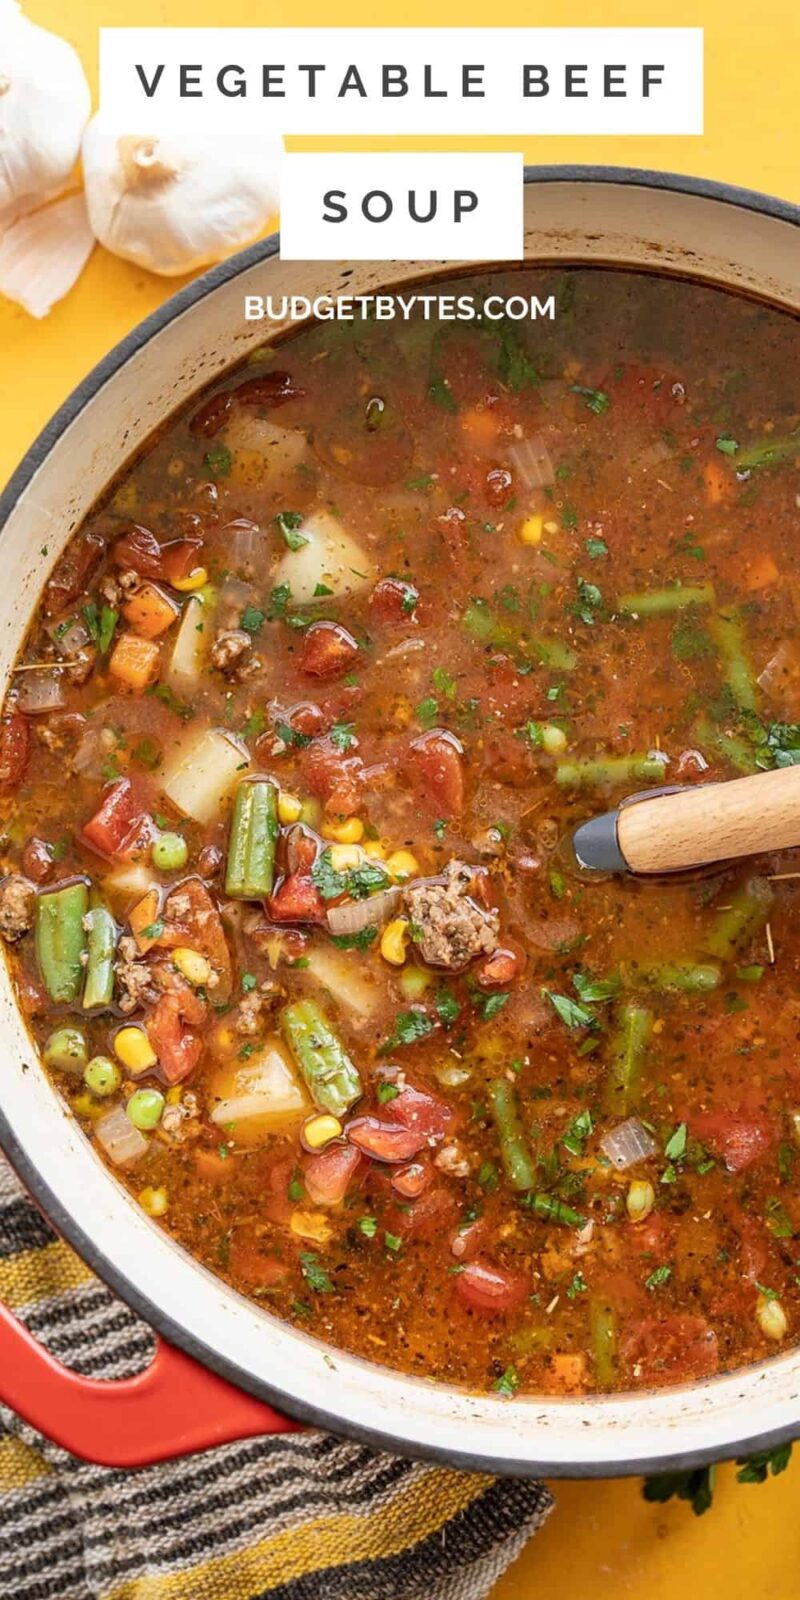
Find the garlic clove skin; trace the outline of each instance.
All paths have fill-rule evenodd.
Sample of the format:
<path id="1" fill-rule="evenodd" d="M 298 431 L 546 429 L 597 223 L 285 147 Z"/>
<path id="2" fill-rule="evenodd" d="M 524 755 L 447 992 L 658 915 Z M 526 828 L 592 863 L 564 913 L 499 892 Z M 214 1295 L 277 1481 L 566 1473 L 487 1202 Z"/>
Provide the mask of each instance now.
<path id="1" fill-rule="evenodd" d="M 17 220 L 0 238 L 0 293 L 15 301 L 36 318 L 42 318 L 74 286 L 95 245 L 83 194 L 76 194 L 59 200 Z"/>
<path id="2" fill-rule="evenodd" d="M 88 82 L 76 50 L 65 40 L 32 22 L 22 14 L 15 0 L 0 0 L 0 223 L 5 223 L 65 188 L 79 155 L 83 131 L 91 113 L 91 98 Z"/>
<path id="3" fill-rule="evenodd" d="M 175 132 L 132 134 L 115 127 L 109 113 L 98 113 L 89 124 L 83 140 L 83 170 L 90 221 L 96 236 L 108 250 L 157 274 L 173 276 L 191 272 L 230 255 L 259 236 L 277 212 L 279 144 L 270 137 L 236 136 L 225 137 Z"/>

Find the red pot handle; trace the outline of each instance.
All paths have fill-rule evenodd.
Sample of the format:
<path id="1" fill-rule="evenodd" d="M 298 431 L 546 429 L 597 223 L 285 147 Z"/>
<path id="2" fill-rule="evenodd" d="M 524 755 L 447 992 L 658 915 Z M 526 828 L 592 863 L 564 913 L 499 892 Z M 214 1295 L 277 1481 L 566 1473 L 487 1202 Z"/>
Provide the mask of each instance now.
<path id="1" fill-rule="evenodd" d="M 249 1437 L 295 1430 L 298 1425 L 219 1377 L 171 1345 L 157 1339 L 155 1358 L 147 1369 L 133 1377 L 114 1381 L 84 1378 L 64 1366 L 39 1344 L 11 1312 L 0 1302 L 0 1400 L 52 1441 L 84 1460 L 107 1467 L 139 1467 Z"/>

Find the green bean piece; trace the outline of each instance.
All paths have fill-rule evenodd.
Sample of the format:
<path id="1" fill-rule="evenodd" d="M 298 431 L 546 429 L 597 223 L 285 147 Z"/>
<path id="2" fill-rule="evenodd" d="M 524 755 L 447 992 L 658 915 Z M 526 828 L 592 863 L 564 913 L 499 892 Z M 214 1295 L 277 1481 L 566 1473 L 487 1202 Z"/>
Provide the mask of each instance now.
<path id="1" fill-rule="evenodd" d="M 562 641 L 537 635 L 529 637 L 499 620 L 488 602 L 478 599 L 473 599 L 462 614 L 461 624 L 479 643 L 499 649 L 516 651 L 525 656 L 532 656 L 543 666 L 555 671 L 572 671 L 578 665 L 578 656 L 572 648 Z"/>
<path id="2" fill-rule="evenodd" d="M 758 468 L 767 467 L 800 458 L 800 428 L 787 435 L 768 437 L 736 452 L 732 460 L 732 464 L 737 472 L 748 471 Z"/>
<path id="3" fill-rule="evenodd" d="M 254 899 L 265 898 L 271 894 L 274 879 L 275 846 L 278 835 L 277 790 L 272 782 L 261 779 L 245 779 L 239 784 L 234 801 L 229 840 L 225 886 L 227 895 L 233 898 Z"/>
<path id="4" fill-rule="evenodd" d="M 635 615 L 642 617 L 665 615 L 694 606 L 712 606 L 715 602 L 715 590 L 711 583 L 693 585 L 676 585 L 658 589 L 624 594 L 618 600 L 615 609 L 618 614 Z"/>
<path id="5" fill-rule="evenodd" d="M 675 990 L 687 993 L 705 993 L 717 988 L 722 976 L 720 966 L 710 963 L 696 963 L 689 960 L 677 960 L 671 962 L 630 964 L 630 981 L 635 985 L 641 983 L 663 991 Z"/>
<path id="6" fill-rule="evenodd" d="M 510 627 L 498 621 L 488 602 L 476 599 L 471 601 L 462 615 L 461 624 L 478 642 L 500 648 L 511 648 L 516 642 L 516 636 Z"/>
<path id="7" fill-rule="evenodd" d="M 645 1050 L 651 1033 L 653 1018 L 651 1011 L 641 1005 L 625 1003 L 617 1008 L 614 1029 L 611 1039 L 604 1098 L 606 1111 L 623 1116 L 629 1115 L 638 1103 L 641 1073 Z"/>
<path id="8" fill-rule="evenodd" d="M 561 788 L 586 787 L 598 787 L 624 784 L 632 781 L 649 782 L 664 778 L 666 769 L 664 763 L 646 755 L 637 754 L 630 756 L 610 757 L 559 762 L 556 767 L 556 781 Z"/>
<path id="9" fill-rule="evenodd" d="M 526 1191 L 533 1188 L 536 1176 L 534 1164 L 528 1148 L 519 1112 L 517 1096 L 513 1087 L 506 1079 L 498 1078 L 489 1086 L 488 1093 L 489 1101 L 498 1136 L 503 1167 L 511 1188 L 518 1191 Z"/>
<path id="10" fill-rule="evenodd" d="M 721 961 L 730 961 L 735 957 L 739 949 L 750 941 L 767 923 L 774 896 L 767 879 L 751 878 L 736 890 L 726 905 L 717 914 L 705 942 L 704 948 L 711 955 Z"/>
<path id="11" fill-rule="evenodd" d="M 578 663 L 578 656 L 574 650 L 562 641 L 537 636 L 531 638 L 526 648 L 526 653 L 532 653 L 541 666 L 556 671 L 573 671 Z"/>
<path id="12" fill-rule="evenodd" d="M 612 1304 L 605 1300 L 593 1297 L 590 1301 L 589 1311 L 590 1333 L 594 1362 L 595 1379 L 599 1388 L 606 1390 L 615 1387 L 617 1372 L 617 1353 L 618 1333 L 617 1314 Z"/>
<path id="13" fill-rule="evenodd" d="M 311 1000 L 300 1000 L 286 1006 L 281 1014 L 282 1030 L 301 1071 L 316 1107 L 339 1117 L 343 1116 L 363 1093 L 361 1081 L 357 1070 L 320 1008 Z"/>
<path id="14" fill-rule="evenodd" d="M 42 1053 L 44 1062 L 48 1066 L 65 1072 L 82 1073 L 87 1064 L 88 1052 L 86 1037 L 78 1027 L 66 1026 L 56 1030 L 48 1037 Z"/>
<path id="15" fill-rule="evenodd" d="M 745 710 L 755 711 L 757 703 L 757 688 L 747 656 L 742 617 L 738 608 L 730 608 L 714 617 L 709 624 L 710 631 L 722 658 L 725 668 L 725 680 L 730 689 L 736 704 Z"/>
<path id="16" fill-rule="evenodd" d="M 83 960 L 86 950 L 87 938 L 84 923 L 88 908 L 88 884 L 80 880 L 38 895 L 35 923 L 35 950 L 42 981 L 51 1000 L 66 1004 L 74 1003 L 78 995 L 83 977 Z"/>
<path id="17" fill-rule="evenodd" d="M 708 718 L 702 716 L 694 723 L 694 737 L 698 746 L 711 751 L 745 774 L 751 774 L 758 769 L 754 748 L 744 739 L 734 735 L 729 735 L 714 727 Z"/>
<path id="18" fill-rule="evenodd" d="M 113 996 L 114 980 L 114 961 L 117 939 L 117 928 L 109 909 L 100 902 L 90 907 L 85 920 L 88 937 L 88 958 L 86 966 L 82 1005 L 84 1010 L 92 1010 L 110 1005 Z"/>

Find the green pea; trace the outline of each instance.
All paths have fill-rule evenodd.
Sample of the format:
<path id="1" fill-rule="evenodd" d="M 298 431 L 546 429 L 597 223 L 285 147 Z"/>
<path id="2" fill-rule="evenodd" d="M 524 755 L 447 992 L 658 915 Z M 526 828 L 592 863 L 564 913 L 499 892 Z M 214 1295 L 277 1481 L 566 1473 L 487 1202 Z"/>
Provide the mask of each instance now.
<path id="1" fill-rule="evenodd" d="M 164 1095 L 159 1090 L 143 1088 L 135 1091 L 128 1101 L 126 1109 L 128 1117 L 134 1126 L 143 1132 L 155 1129 L 160 1121 L 165 1103 Z"/>
<path id="2" fill-rule="evenodd" d="M 171 871 L 180 869 L 186 864 L 188 857 L 188 846 L 182 835 L 172 832 L 167 832 L 160 835 L 153 845 L 152 850 L 152 860 L 155 867 L 161 871 Z"/>
<path id="3" fill-rule="evenodd" d="M 66 1026 L 53 1032 L 47 1040 L 43 1050 L 43 1058 L 47 1066 L 68 1072 L 82 1073 L 87 1064 L 88 1052 L 86 1039 L 82 1031 L 76 1027 Z"/>
<path id="4" fill-rule="evenodd" d="M 84 1082 L 89 1090 L 97 1097 L 104 1098 L 114 1093 L 120 1086 L 122 1079 L 122 1075 L 119 1068 L 114 1061 L 104 1055 L 96 1055 L 88 1062 L 83 1075 Z"/>

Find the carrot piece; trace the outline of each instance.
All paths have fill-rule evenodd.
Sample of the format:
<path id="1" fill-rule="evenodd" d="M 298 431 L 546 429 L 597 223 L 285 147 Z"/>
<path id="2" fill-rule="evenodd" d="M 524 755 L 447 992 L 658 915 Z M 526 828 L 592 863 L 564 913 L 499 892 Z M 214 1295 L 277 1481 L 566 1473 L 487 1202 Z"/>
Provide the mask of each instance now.
<path id="1" fill-rule="evenodd" d="M 780 575 L 777 564 L 769 552 L 761 552 L 748 563 L 745 575 L 745 586 L 748 591 L 755 592 L 767 587 L 778 580 Z"/>
<path id="2" fill-rule="evenodd" d="M 143 954 L 157 944 L 160 936 L 160 930 L 157 930 L 155 936 L 151 936 L 145 932 L 158 923 L 159 899 L 158 889 L 153 888 L 146 893 L 132 909 L 129 915 L 129 924 L 138 949 Z"/>
<path id="3" fill-rule="evenodd" d="M 727 492 L 730 482 L 730 472 L 726 470 L 722 463 L 712 459 L 707 462 L 703 469 L 703 475 L 706 487 L 706 496 L 709 504 L 720 504 L 727 496 Z"/>
<path id="4" fill-rule="evenodd" d="M 134 690 L 143 691 L 156 675 L 159 656 L 159 646 L 155 641 L 143 638 L 134 633 L 125 632 L 121 635 L 115 647 L 109 662 L 109 671 L 124 684 Z"/>
<path id="5" fill-rule="evenodd" d="M 552 1353 L 549 1362 L 549 1374 L 552 1388 L 568 1392 L 582 1389 L 586 1380 L 586 1357 L 581 1353 L 563 1353 Z"/>
<path id="6" fill-rule="evenodd" d="M 145 583 L 132 595 L 123 608 L 123 614 L 136 634 L 146 639 L 152 639 L 157 637 L 173 624 L 179 614 L 179 607 L 154 584 Z"/>
<path id="7" fill-rule="evenodd" d="M 235 1159 L 222 1157 L 218 1152 L 206 1149 L 196 1148 L 193 1154 L 195 1167 L 199 1176 L 210 1182 L 224 1182 L 236 1173 L 237 1165 Z"/>
<path id="8" fill-rule="evenodd" d="M 466 434 L 469 440 L 476 445 L 492 443 L 496 438 L 500 429 L 500 421 L 490 409 L 476 407 L 465 410 L 459 418 L 459 427 L 462 433 Z"/>

